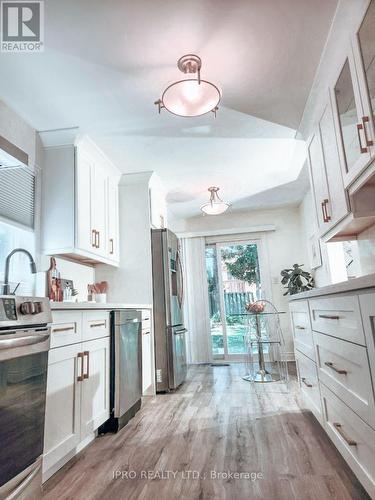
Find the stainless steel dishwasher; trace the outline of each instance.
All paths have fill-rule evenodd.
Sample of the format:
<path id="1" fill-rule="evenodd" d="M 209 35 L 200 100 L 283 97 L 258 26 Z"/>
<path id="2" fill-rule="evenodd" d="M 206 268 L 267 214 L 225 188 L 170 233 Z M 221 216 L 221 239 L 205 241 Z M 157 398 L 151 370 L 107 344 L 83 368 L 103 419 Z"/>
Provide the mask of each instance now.
<path id="1" fill-rule="evenodd" d="M 110 406 L 111 410 L 110 419 L 102 425 L 99 431 L 100 433 L 111 432 L 116 432 L 126 424 L 135 414 L 141 408 L 142 384 L 142 312 L 138 310 L 129 309 L 111 311 L 111 318 L 110 389 Z"/>

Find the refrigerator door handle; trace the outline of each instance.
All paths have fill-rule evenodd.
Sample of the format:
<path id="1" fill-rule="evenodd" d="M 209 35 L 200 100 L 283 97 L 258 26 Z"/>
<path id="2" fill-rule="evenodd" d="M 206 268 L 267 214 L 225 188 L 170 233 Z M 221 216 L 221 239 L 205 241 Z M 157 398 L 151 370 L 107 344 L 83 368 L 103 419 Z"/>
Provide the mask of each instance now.
<path id="1" fill-rule="evenodd" d="M 176 335 L 177 335 L 187 332 L 187 329 L 186 328 L 182 328 L 182 329 L 177 330 L 173 332 L 175 336 Z"/>

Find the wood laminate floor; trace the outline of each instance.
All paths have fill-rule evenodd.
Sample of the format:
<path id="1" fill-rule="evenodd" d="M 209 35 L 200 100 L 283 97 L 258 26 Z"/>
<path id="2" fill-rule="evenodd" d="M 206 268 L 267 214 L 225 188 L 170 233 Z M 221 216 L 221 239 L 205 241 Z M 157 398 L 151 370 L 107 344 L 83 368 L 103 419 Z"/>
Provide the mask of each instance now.
<path id="1" fill-rule="evenodd" d="M 304 500 L 315 499 L 357 500 L 369 498 L 310 412 L 302 411 L 296 382 L 292 382 L 289 394 L 278 384 L 253 385 L 241 379 L 245 367 L 239 363 L 227 367 L 196 366 L 190 368 L 187 382 L 176 392 L 147 399 L 142 409 L 130 423 L 116 435 L 108 435 L 98 438 L 81 455 L 50 479 L 45 486 L 44 500 L 61 500 L 128 500 L 220 499 Z"/>

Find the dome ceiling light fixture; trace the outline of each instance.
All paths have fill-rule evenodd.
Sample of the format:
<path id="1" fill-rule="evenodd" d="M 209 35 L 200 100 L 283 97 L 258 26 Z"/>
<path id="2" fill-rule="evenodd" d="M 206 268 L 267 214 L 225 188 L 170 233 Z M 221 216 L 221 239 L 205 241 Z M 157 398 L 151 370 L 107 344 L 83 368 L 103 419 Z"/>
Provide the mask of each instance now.
<path id="1" fill-rule="evenodd" d="M 221 98 L 221 91 L 216 85 L 208 81 L 201 79 L 200 71 L 202 64 L 200 57 L 193 54 L 186 54 L 178 60 L 177 66 L 180 71 L 186 75 L 186 78 L 177 81 L 169 85 L 164 91 L 161 98 L 157 100 L 154 104 L 158 106 L 159 115 L 163 108 L 173 114 L 185 117 L 194 117 L 203 115 L 210 112 L 214 112 L 215 118 Z"/>
<path id="2" fill-rule="evenodd" d="M 218 215 L 222 214 L 227 211 L 230 206 L 230 204 L 224 201 L 219 197 L 218 192 L 220 188 L 218 187 L 209 187 L 208 190 L 210 193 L 210 198 L 208 202 L 201 206 L 201 210 L 204 214 L 211 215 Z"/>

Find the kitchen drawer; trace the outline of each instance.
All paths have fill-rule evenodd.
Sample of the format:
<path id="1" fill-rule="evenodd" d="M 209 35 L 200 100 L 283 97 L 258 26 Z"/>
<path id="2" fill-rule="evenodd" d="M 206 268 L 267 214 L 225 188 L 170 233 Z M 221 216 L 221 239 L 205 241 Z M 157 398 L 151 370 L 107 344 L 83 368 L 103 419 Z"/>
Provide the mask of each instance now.
<path id="1" fill-rule="evenodd" d="M 375 410 L 374 397 L 367 352 L 365 347 L 327 336 L 322 334 L 314 333 L 317 356 L 317 364 L 319 380 L 323 383 L 330 389 L 368 424 L 375 428 Z"/>
<path id="2" fill-rule="evenodd" d="M 82 337 L 83 341 L 96 339 L 97 338 L 105 337 L 110 335 L 110 316 L 108 311 L 84 311 L 82 314 Z"/>
<path id="3" fill-rule="evenodd" d="M 336 396 L 327 388 L 322 385 L 321 388 L 323 405 L 324 425 L 326 432 L 358 478 L 366 489 L 371 498 L 375 498 L 375 431 L 371 428 L 352 411 Z"/>
<path id="4" fill-rule="evenodd" d="M 51 332 L 50 349 L 60 347 L 81 342 L 82 340 L 82 313 L 79 311 L 53 311 L 52 314 L 53 322 L 51 328 Z"/>
<path id="5" fill-rule="evenodd" d="M 296 349 L 315 361 L 315 351 L 310 321 L 310 316 L 308 302 L 306 301 L 296 301 L 289 304 L 294 340 L 294 344 Z"/>
<path id="6" fill-rule="evenodd" d="M 352 342 L 365 345 L 365 339 L 362 324 L 358 298 L 357 296 L 337 296 L 333 297 L 313 299 L 309 301 L 312 326 L 312 330 L 318 332 L 330 335 Z"/>
<path id="7" fill-rule="evenodd" d="M 322 414 L 320 392 L 316 366 L 315 362 L 300 352 L 296 351 L 296 358 L 297 370 L 300 388 L 304 398 L 305 403 L 318 419 L 321 420 Z"/>

